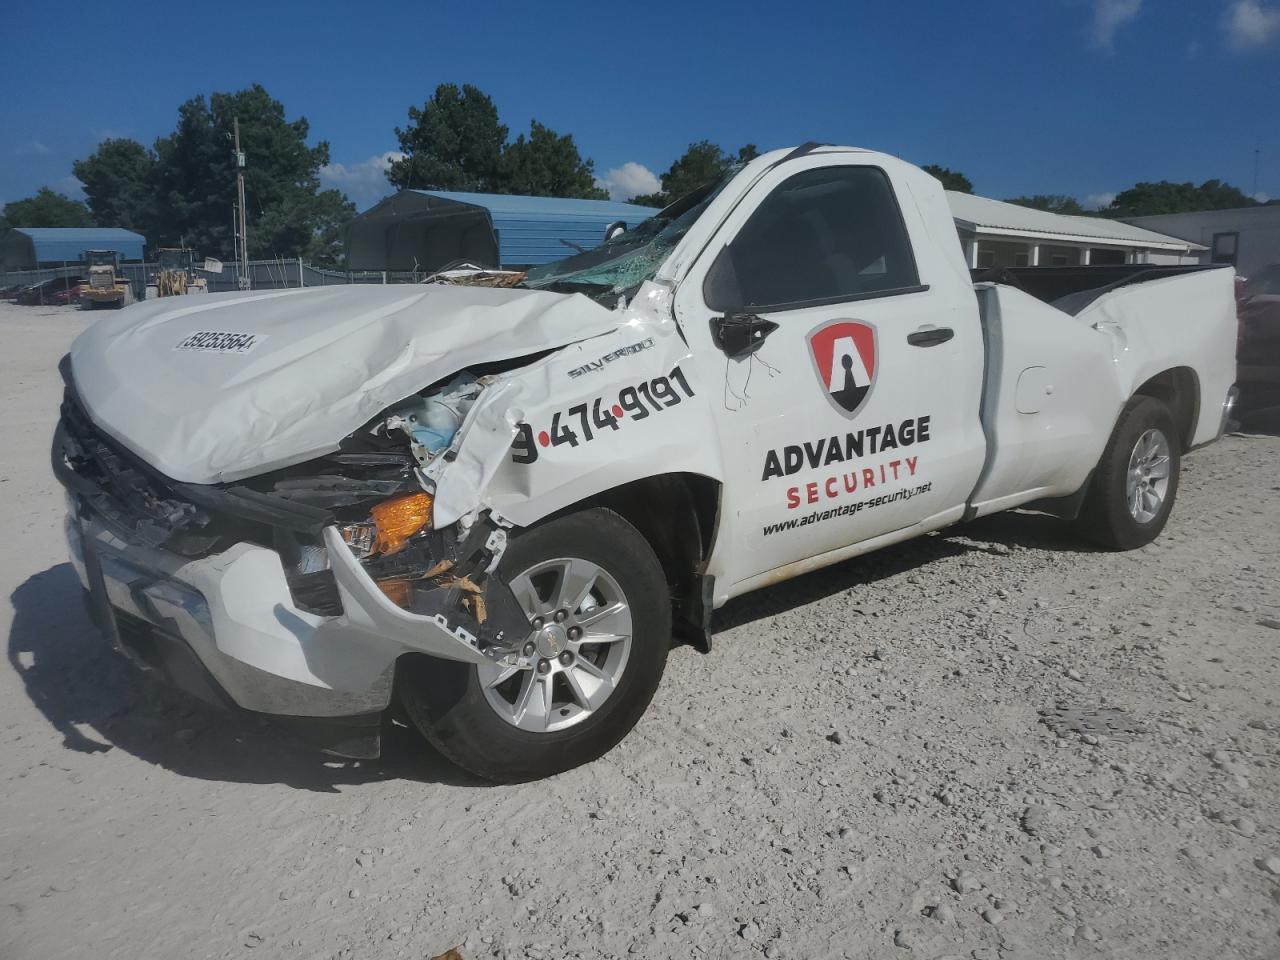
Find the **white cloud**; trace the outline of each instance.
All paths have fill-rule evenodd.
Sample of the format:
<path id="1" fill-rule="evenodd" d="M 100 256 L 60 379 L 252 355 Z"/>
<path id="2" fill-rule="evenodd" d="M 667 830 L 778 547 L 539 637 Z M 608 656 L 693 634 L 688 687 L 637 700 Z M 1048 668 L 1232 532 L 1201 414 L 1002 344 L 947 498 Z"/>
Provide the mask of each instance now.
<path id="1" fill-rule="evenodd" d="M 1259 0 L 1234 0 L 1227 12 L 1225 19 L 1225 27 L 1230 45 L 1241 50 L 1261 47 L 1280 36 L 1280 8 L 1264 7 Z"/>
<path id="2" fill-rule="evenodd" d="M 363 161 L 350 164 L 334 163 L 320 168 L 319 175 L 323 187 L 341 189 L 356 205 L 358 210 L 364 210 L 395 191 L 386 178 L 386 172 L 394 161 L 404 158 L 405 154 L 397 151 L 388 151 L 381 154 L 374 155 Z"/>
<path id="3" fill-rule="evenodd" d="M 84 199 L 85 195 L 83 185 L 74 175 L 68 175 L 52 184 L 52 188 L 58 192 L 72 199 Z"/>
<path id="4" fill-rule="evenodd" d="M 1093 0 L 1094 9 L 1092 27 L 1092 42 L 1098 49 L 1109 51 L 1113 50 L 1115 37 L 1120 28 L 1138 16 L 1143 0 Z"/>
<path id="5" fill-rule="evenodd" d="M 596 181 L 597 185 L 608 192 L 610 200 L 623 201 L 638 195 L 655 193 L 662 189 L 658 177 L 650 170 L 641 164 L 630 160 L 617 168 L 610 169 Z"/>
<path id="6" fill-rule="evenodd" d="M 1261 191 L 1252 194 L 1252 198 L 1259 203 L 1264 204 L 1269 203 L 1272 198 L 1269 194 Z"/>
<path id="7" fill-rule="evenodd" d="M 50 148 L 41 142 L 36 140 L 32 140 L 27 142 L 20 144 L 13 148 L 12 153 L 18 156 L 27 157 L 43 156 L 51 153 Z"/>
<path id="8" fill-rule="evenodd" d="M 1115 200 L 1116 196 L 1115 192 L 1101 192 L 1086 196 L 1082 204 L 1087 210 L 1099 210 L 1110 205 Z"/>

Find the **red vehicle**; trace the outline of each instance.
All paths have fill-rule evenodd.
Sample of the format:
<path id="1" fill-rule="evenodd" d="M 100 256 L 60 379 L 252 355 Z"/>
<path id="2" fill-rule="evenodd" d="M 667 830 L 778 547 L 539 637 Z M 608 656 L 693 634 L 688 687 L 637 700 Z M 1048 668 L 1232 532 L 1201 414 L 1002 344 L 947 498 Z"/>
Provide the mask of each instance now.
<path id="1" fill-rule="evenodd" d="M 55 277 L 26 287 L 17 293 L 16 303 L 23 305 L 63 305 L 78 302 L 82 280 L 78 275 L 68 277 Z"/>
<path id="2" fill-rule="evenodd" d="M 1239 322 L 1239 335 L 1237 352 L 1239 397 L 1238 415 L 1246 428 L 1265 419 L 1275 425 L 1280 425 L 1280 264 L 1272 264 L 1244 281 L 1238 288 L 1237 306 Z"/>

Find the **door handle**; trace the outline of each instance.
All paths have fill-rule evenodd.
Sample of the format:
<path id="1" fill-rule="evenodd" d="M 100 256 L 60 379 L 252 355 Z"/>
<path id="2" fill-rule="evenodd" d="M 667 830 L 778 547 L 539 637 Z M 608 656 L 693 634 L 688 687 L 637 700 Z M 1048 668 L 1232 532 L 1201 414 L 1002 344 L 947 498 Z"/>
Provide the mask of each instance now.
<path id="1" fill-rule="evenodd" d="M 950 341 L 954 336 L 954 330 L 949 327 L 942 327 L 924 326 L 907 335 L 908 344 L 921 347 L 935 346 Z"/>

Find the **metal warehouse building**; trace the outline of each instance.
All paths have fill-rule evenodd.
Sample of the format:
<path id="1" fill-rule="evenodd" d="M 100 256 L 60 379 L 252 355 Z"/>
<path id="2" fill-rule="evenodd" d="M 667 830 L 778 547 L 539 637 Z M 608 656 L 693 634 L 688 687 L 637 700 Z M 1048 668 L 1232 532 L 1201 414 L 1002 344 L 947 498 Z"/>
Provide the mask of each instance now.
<path id="1" fill-rule="evenodd" d="M 12 228 L 0 242 L 0 262 L 5 270 L 19 270 L 81 262 L 86 250 L 114 250 L 122 261 L 143 261 L 145 238 L 140 234 L 120 228 L 29 228 Z"/>
<path id="2" fill-rule="evenodd" d="M 1127 223 L 1179 237 L 1199 245 L 1201 263 L 1230 263 L 1240 275 L 1247 277 L 1272 264 L 1280 263 L 1280 204 L 1274 203 L 1262 206 L 1150 216 L 1127 219 Z"/>
<path id="3" fill-rule="evenodd" d="M 1062 215 L 978 196 L 948 191 L 948 201 L 971 268 L 1141 263 L 1179 264 L 1197 262 L 1198 254 L 1206 248 L 1199 244 L 1117 221 L 1096 217 Z"/>
<path id="4" fill-rule="evenodd" d="M 658 212 L 653 208 L 611 201 L 406 189 L 390 197 L 353 219 L 346 231 L 347 268 L 355 270 L 427 271 L 438 269 L 455 260 L 468 259 L 486 266 L 522 267 L 552 262 L 601 244 L 608 228 L 619 222 L 629 229 Z"/>

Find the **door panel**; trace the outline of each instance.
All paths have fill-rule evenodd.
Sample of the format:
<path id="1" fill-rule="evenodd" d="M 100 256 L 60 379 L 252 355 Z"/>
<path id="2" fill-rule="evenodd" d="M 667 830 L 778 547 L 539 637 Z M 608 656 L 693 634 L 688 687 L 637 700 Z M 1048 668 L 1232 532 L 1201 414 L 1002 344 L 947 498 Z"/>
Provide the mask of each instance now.
<path id="1" fill-rule="evenodd" d="M 919 273 L 910 243 L 923 235 L 915 203 L 896 203 L 889 178 L 879 169 L 850 164 L 833 168 L 829 158 L 811 158 L 815 168 L 803 179 L 790 164 L 758 182 L 681 285 L 676 298 L 677 317 L 695 349 L 715 358 L 711 329 L 727 314 L 755 316 L 776 325 L 742 356 L 723 358 L 723 397 L 713 402 L 724 462 L 730 467 L 722 504 L 728 518 L 713 562 L 728 584 L 962 509 L 983 464 L 985 445 L 978 417 L 983 358 L 977 307 L 970 288 L 959 301 L 946 282 L 937 287 Z M 712 376 L 714 360 L 703 367 Z"/>

